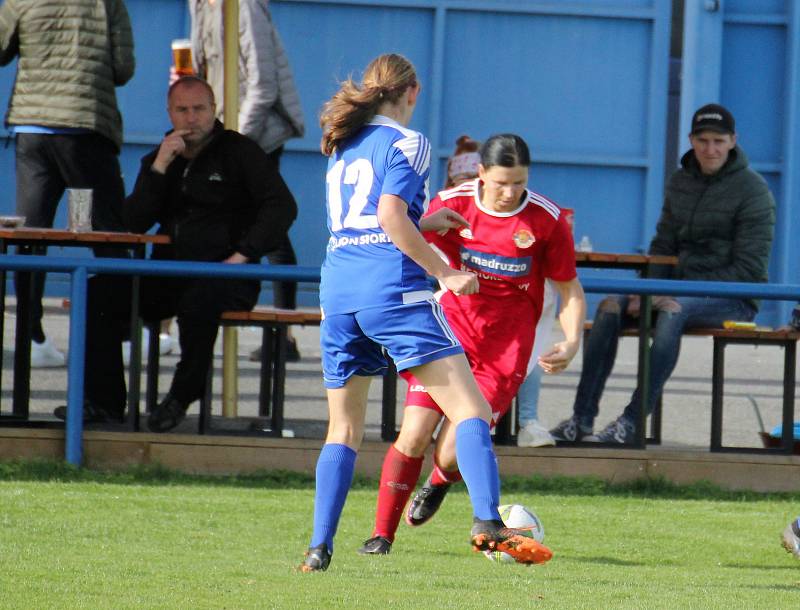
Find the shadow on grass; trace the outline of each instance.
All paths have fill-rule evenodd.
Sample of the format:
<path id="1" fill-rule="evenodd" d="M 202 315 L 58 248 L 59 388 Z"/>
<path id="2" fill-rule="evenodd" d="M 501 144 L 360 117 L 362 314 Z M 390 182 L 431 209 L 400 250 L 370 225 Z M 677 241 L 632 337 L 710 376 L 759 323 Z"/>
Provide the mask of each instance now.
<path id="1" fill-rule="evenodd" d="M 800 583 L 799 581 L 796 585 L 784 584 L 744 585 L 740 585 L 736 588 L 744 589 L 763 590 L 771 591 L 779 590 L 797 593 L 800 592 Z"/>
<path id="2" fill-rule="evenodd" d="M 612 557 L 580 556 L 571 555 L 569 556 L 562 556 L 562 558 L 581 563 L 601 564 L 601 565 L 633 567 L 640 566 L 644 566 L 649 564 L 640 562 L 620 559 Z"/>
<path id="3" fill-rule="evenodd" d="M 742 563 L 725 563 L 719 564 L 722 568 L 756 570 L 781 570 L 799 572 L 798 565 L 780 564 L 782 565 L 755 565 L 748 563 L 740 562 Z M 798 586 L 800 586 L 800 574 L 798 574 Z"/>
<path id="4" fill-rule="evenodd" d="M 62 461 L 37 459 L 0 461 L 0 481 L 92 482 L 109 484 L 188 485 L 276 489 L 313 489 L 315 483 L 313 474 L 274 470 L 226 476 L 216 475 L 185 474 L 156 464 L 130 467 L 122 470 L 106 471 L 79 468 Z M 608 482 L 595 477 L 569 477 L 561 476 L 545 477 L 537 475 L 531 477 L 509 476 L 502 479 L 503 494 L 522 493 L 556 496 L 607 496 L 666 499 L 738 501 L 788 500 L 800 503 L 800 492 L 781 492 L 765 493 L 727 490 L 707 482 L 679 485 L 662 478 L 646 478 L 620 483 Z M 378 486 L 375 479 L 356 475 L 352 488 L 373 491 Z M 459 482 L 450 493 L 467 493 L 464 484 Z"/>

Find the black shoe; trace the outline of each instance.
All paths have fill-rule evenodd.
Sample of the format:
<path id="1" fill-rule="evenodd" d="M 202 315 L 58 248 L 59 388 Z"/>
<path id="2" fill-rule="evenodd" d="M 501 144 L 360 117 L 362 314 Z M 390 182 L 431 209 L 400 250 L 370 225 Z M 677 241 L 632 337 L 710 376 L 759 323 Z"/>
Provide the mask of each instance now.
<path id="1" fill-rule="evenodd" d="M 83 410 L 83 423 L 124 423 L 124 414 L 113 413 L 87 400 L 85 400 Z M 67 406 L 63 405 L 55 408 L 53 414 L 59 419 L 66 421 L 67 411 Z"/>
<path id="2" fill-rule="evenodd" d="M 636 428 L 634 423 L 621 416 L 607 425 L 602 431 L 595 435 L 587 436 L 584 440 L 591 442 L 613 443 L 620 444 L 630 444 L 636 441 L 635 434 Z"/>
<path id="3" fill-rule="evenodd" d="M 327 570 L 331 560 L 332 554 L 329 550 L 327 544 L 323 543 L 315 547 L 311 547 L 306 551 L 303 563 L 299 566 L 299 570 L 303 572 L 318 572 Z"/>
<path id="4" fill-rule="evenodd" d="M 364 555 L 385 555 L 390 553 L 392 545 L 392 542 L 386 538 L 381 536 L 374 536 L 364 542 L 362 547 L 358 549 L 358 553 Z"/>
<path id="5" fill-rule="evenodd" d="M 299 362 L 301 358 L 297 345 L 296 339 L 288 339 L 286 345 L 286 362 Z"/>
<path id="6" fill-rule="evenodd" d="M 179 401 L 168 394 L 164 401 L 158 404 L 150 414 L 147 421 L 148 429 L 152 432 L 165 432 L 174 428 L 182 422 L 185 417 L 188 405 Z"/>
<path id="7" fill-rule="evenodd" d="M 585 426 L 581 424 L 575 416 L 561 422 L 550 431 L 551 436 L 557 441 L 567 441 L 572 442 L 584 440 L 587 436 L 592 435 L 592 426 Z"/>
<path id="8" fill-rule="evenodd" d="M 430 475 L 423 486 L 415 495 L 411 501 L 405 515 L 405 520 L 408 525 L 413 526 L 419 526 L 425 523 L 433 517 L 438 510 L 451 486 L 450 484 L 436 485 L 432 485 Z"/>

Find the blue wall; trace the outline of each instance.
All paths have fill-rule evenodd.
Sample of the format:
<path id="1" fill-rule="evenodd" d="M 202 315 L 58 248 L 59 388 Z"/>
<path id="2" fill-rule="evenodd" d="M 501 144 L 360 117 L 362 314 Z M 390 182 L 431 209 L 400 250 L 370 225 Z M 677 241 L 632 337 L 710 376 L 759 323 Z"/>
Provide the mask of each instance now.
<path id="1" fill-rule="evenodd" d="M 373 56 L 390 51 L 406 54 L 416 65 L 424 91 L 411 126 L 430 136 L 434 155 L 432 189 L 443 183 L 445 162 L 457 137 L 465 132 L 480 140 L 497 131 L 516 131 L 528 140 L 534 157 L 530 186 L 575 211 L 576 239 L 588 234 L 596 250 L 635 252 L 647 248 L 662 204 L 666 142 L 678 134 L 667 134 L 671 0 L 586 0 L 566 3 L 556 0 L 271 0 L 271 10 L 286 47 L 300 93 L 307 124 L 307 136 L 288 144 L 281 169 L 300 204 L 300 215 L 291 233 L 301 265 L 319 265 L 326 241 L 323 191 L 325 160 L 318 152 L 320 106 L 336 90 L 338 80 L 359 72 Z M 796 166 L 797 54 L 795 2 L 727 0 L 717 12 L 704 9 L 712 3 L 686 1 L 680 134 L 687 133 L 685 113 L 707 101 L 720 100 L 730 106 L 738 118 L 742 143 L 757 168 L 765 174 L 780 201 L 782 226 L 771 266 L 774 280 L 797 281 L 798 267 L 788 258 L 788 236 L 799 220 L 794 200 Z M 126 0 L 134 26 L 138 70 L 132 82 L 118 91 L 125 122 L 125 141 L 122 162 L 128 189 L 132 186 L 142 154 L 157 143 L 168 125 L 165 109 L 171 39 L 187 36 L 189 23 L 185 0 Z M 5 194 L 0 209 L 8 212 L 14 208 L 13 146 L 0 149 L 0 183 Z M 7 96 L 14 78 L 12 67 L 0 71 L 0 95 Z M 306 286 L 302 301 L 315 303 L 314 286 Z M 685 135 L 679 136 L 679 151 L 687 149 Z M 66 224 L 62 211 L 56 224 Z"/>

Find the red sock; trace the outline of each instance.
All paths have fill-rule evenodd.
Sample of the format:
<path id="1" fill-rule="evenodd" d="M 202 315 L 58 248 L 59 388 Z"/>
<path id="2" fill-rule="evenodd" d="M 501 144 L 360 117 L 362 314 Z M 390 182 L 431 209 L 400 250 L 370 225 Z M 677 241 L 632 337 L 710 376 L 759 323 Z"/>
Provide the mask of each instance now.
<path id="1" fill-rule="evenodd" d="M 383 463 L 376 512 L 375 526 L 373 536 L 382 536 L 393 542 L 400 520 L 403 511 L 420 475 L 424 457 L 413 458 L 401 453 L 392 445 L 387 452 Z"/>
<path id="2" fill-rule="evenodd" d="M 434 485 L 443 485 L 456 483 L 463 479 L 459 470 L 449 471 L 443 470 L 438 464 L 434 464 L 434 468 L 431 474 L 431 483 Z"/>

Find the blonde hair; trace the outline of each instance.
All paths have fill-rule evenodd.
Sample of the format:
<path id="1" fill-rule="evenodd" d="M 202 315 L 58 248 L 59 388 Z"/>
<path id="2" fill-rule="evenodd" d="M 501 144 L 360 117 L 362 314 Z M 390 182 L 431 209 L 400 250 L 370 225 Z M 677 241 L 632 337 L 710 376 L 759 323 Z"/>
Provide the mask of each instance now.
<path id="1" fill-rule="evenodd" d="M 385 102 L 396 103 L 409 88 L 416 86 L 417 82 L 415 70 L 410 61 L 398 54 L 385 54 L 376 58 L 367 66 L 360 84 L 355 83 L 350 77 L 342 83 L 339 90 L 323 107 L 320 118 L 320 123 L 323 133 L 321 144 L 322 153 L 328 156 L 332 154 L 340 143 L 365 125 L 375 116 L 380 105 Z"/>

